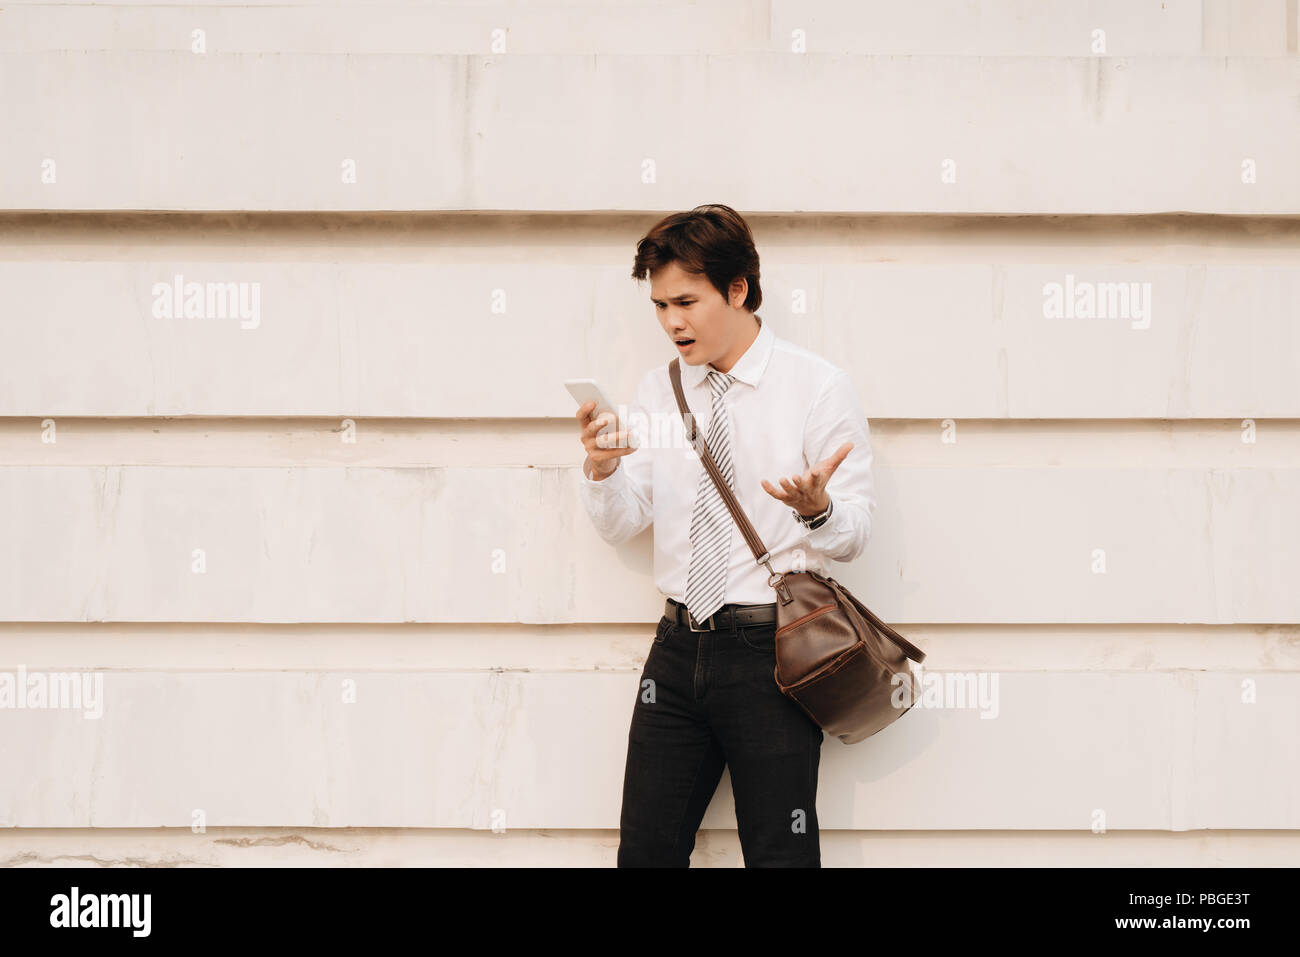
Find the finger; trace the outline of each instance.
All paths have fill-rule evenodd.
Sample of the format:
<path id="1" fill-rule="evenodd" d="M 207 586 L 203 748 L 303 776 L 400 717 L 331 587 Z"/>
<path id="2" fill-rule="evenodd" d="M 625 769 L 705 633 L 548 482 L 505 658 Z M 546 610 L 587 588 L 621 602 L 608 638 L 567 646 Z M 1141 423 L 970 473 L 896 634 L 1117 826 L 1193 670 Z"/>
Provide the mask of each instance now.
<path id="1" fill-rule="evenodd" d="M 829 457 L 819 464 L 818 468 L 828 475 L 834 472 L 842 462 L 849 452 L 855 445 L 851 442 L 847 442 L 840 447 Z"/>
<path id="2" fill-rule="evenodd" d="M 604 412 L 592 419 L 584 428 L 583 434 L 588 436 L 597 434 L 610 425 L 616 422 L 616 417 L 611 412 Z"/>
<path id="3" fill-rule="evenodd" d="M 605 462 L 612 458 L 624 456 L 638 450 L 631 446 L 613 449 L 602 449 L 597 452 L 591 453 L 592 460 L 598 462 Z"/>
<path id="4" fill-rule="evenodd" d="M 784 492 L 777 489 L 764 479 L 761 483 L 762 488 L 772 496 L 777 499 L 783 502 L 787 502 L 788 498 Z"/>
<path id="5" fill-rule="evenodd" d="M 782 486 L 790 495 L 800 495 L 798 488 L 794 486 L 792 482 L 785 478 L 781 478 Z"/>
<path id="6" fill-rule="evenodd" d="M 626 448 L 630 450 L 634 450 L 640 447 L 637 434 L 631 429 L 624 429 L 614 433 L 606 433 L 602 436 L 598 436 L 598 442 L 603 438 L 605 448 Z"/>
<path id="7" fill-rule="evenodd" d="M 823 474 L 816 469 L 813 469 L 804 475 L 802 486 L 805 492 L 814 497 L 818 495 L 828 482 L 829 476 L 829 472 Z"/>

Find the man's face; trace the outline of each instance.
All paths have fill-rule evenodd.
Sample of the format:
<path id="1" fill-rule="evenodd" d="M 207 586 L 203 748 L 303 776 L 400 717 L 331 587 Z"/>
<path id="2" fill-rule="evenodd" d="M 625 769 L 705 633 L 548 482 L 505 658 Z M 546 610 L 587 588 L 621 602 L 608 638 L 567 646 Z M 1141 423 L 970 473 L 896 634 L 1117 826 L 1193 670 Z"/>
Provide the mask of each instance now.
<path id="1" fill-rule="evenodd" d="M 723 359 L 730 349 L 736 330 L 736 321 L 742 310 L 731 308 L 705 276 L 689 273 L 676 262 L 671 262 L 650 274 L 650 295 L 660 322 L 670 340 L 689 339 L 695 340 L 687 345 L 676 345 L 683 363 L 699 365 Z M 732 293 L 742 304 L 747 291 L 743 279 Z"/>

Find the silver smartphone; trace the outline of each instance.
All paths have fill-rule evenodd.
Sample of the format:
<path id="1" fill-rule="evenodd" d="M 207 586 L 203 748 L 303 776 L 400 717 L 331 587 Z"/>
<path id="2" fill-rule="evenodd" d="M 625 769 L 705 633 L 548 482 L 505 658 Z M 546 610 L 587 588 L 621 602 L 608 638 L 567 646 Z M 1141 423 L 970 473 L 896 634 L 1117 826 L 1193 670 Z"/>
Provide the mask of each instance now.
<path id="1" fill-rule="evenodd" d="M 593 378 L 565 380 L 565 385 L 571 395 L 580 406 L 590 401 L 595 401 L 596 405 L 593 412 L 594 417 L 606 412 L 614 414 L 617 428 L 618 411 Z M 601 429 L 601 434 L 610 429 Z"/>

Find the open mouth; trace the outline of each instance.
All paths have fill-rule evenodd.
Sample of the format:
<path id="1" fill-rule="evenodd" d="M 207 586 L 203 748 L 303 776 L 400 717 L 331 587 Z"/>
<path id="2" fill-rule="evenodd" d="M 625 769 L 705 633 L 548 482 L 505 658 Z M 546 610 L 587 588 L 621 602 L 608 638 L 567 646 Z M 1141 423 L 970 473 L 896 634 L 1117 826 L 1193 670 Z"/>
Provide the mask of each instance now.
<path id="1" fill-rule="evenodd" d="M 681 348 L 689 347 L 696 340 L 689 338 L 681 338 L 674 341 Z"/>

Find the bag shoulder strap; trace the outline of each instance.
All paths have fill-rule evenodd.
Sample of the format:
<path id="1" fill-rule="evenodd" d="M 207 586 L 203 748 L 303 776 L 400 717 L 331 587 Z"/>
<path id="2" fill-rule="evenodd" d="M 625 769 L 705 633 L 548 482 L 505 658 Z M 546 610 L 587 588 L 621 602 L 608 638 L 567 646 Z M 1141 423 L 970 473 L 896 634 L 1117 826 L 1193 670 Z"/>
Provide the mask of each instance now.
<path id="1" fill-rule="evenodd" d="M 766 567 L 769 573 L 768 584 L 776 590 L 783 604 L 788 604 L 793 599 L 783 574 L 774 572 L 770 562 L 770 554 L 755 530 L 732 490 L 723 477 L 711 453 L 703 436 L 696 427 L 694 413 L 690 411 L 682 384 L 679 358 L 674 358 L 669 364 L 669 373 L 679 410 L 683 418 L 687 438 L 695 449 L 733 518 L 739 527 L 758 564 Z"/>

